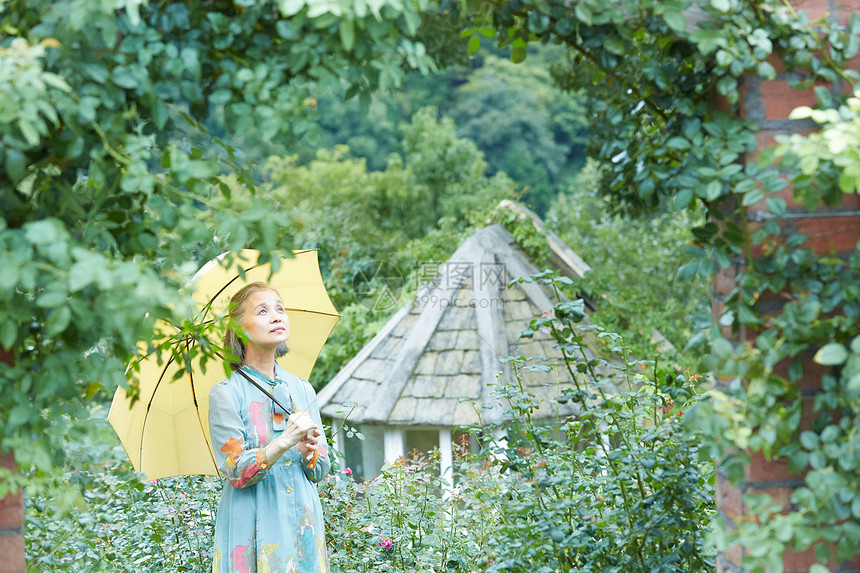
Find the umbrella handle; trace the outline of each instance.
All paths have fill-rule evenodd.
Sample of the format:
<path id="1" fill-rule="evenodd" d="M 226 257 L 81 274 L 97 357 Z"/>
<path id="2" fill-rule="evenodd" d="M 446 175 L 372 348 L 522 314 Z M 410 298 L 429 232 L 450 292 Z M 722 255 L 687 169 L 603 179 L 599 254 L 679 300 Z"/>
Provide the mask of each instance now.
<path id="1" fill-rule="evenodd" d="M 250 382 L 259 390 L 272 400 L 274 403 L 280 407 L 289 415 L 292 413 L 290 409 L 286 407 L 282 404 L 269 392 L 262 387 L 258 382 L 254 380 L 243 371 L 240 369 L 235 369 L 236 373 L 237 372 Z"/>

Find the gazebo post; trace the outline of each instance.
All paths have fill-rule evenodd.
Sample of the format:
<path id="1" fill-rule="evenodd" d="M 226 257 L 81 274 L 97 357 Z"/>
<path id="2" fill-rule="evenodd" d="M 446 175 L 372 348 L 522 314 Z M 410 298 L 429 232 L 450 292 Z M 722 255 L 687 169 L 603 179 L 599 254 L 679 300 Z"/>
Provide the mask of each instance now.
<path id="1" fill-rule="evenodd" d="M 392 464 L 400 458 L 405 456 L 405 430 L 403 429 L 390 427 L 385 429 L 383 439 L 384 464 Z"/>
<path id="2" fill-rule="evenodd" d="M 443 428 L 439 430 L 439 440 L 441 480 L 445 499 L 448 498 L 453 488 L 453 460 L 452 433 L 450 428 Z"/>

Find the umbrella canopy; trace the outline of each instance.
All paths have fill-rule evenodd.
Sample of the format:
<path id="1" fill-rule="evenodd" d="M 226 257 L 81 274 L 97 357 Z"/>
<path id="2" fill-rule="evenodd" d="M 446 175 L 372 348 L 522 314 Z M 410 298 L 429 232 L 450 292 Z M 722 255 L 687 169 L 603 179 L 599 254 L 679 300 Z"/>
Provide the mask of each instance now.
<path id="1" fill-rule="evenodd" d="M 198 355 L 191 360 L 191 371 L 174 380 L 180 366 L 170 357 L 159 364 L 155 354 L 144 357 L 139 363 L 140 396 L 133 406 L 123 389 L 119 388 L 114 397 L 108 418 L 129 455 L 134 468 L 149 479 L 192 474 L 218 475 L 208 430 L 208 395 L 211 387 L 226 377 L 221 363 L 210 360 L 203 369 Z M 192 280 L 193 297 L 199 305 L 201 321 L 218 321 L 226 315 L 231 297 L 246 284 L 257 281 L 266 282 L 280 294 L 290 321 L 292 335 L 288 343 L 289 353 L 277 360 L 283 368 L 302 378 L 308 378 L 321 349 L 340 316 L 329 299 L 320 274 L 316 250 L 294 251 L 294 258 L 281 258 L 279 270 L 271 275 L 271 263 L 258 264 L 259 251 L 243 250 L 234 264 L 226 269 L 221 263 L 226 254 L 204 265 Z M 194 340 L 184 339 L 176 343 L 184 353 L 193 349 Z"/>

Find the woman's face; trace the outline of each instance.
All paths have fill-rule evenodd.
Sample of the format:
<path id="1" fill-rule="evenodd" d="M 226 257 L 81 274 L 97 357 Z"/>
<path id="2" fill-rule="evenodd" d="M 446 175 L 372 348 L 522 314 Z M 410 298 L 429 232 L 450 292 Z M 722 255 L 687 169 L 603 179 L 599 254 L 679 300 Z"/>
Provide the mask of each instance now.
<path id="1" fill-rule="evenodd" d="M 275 348 L 279 344 L 288 340 L 290 336 L 290 323 L 281 300 L 275 292 L 270 290 L 260 290 L 251 294 L 245 301 L 245 308 L 241 322 L 243 329 L 253 343 L 262 348 Z"/>

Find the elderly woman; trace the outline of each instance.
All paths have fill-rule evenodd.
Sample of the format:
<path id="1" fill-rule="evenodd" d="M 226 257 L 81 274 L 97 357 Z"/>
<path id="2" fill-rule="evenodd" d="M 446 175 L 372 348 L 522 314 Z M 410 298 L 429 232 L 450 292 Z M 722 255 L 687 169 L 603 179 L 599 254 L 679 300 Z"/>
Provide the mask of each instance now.
<path id="1" fill-rule="evenodd" d="M 234 295 L 230 309 L 232 324 L 240 324 L 244 337 L 229 328 L 225 337 L 225 346 L 238 360 L 234 363 L 232 376 L 212 387 L 209 396 L 209 428 L 219 469 L 227 478 L 217 512 L 213 572 L 218 573 L 324 573 L 329 570 L 325 543 L 323 517 L 316 484 L 331 469 L 315 394 L 311 384 L 282 369 L 275 360 L 287 352 L 285 342 L 290 338 L 290 323 L 278 293 L 265 283 L 248 284 Z"/>

